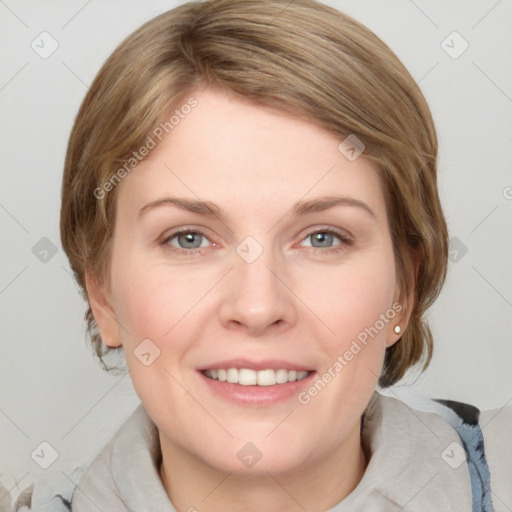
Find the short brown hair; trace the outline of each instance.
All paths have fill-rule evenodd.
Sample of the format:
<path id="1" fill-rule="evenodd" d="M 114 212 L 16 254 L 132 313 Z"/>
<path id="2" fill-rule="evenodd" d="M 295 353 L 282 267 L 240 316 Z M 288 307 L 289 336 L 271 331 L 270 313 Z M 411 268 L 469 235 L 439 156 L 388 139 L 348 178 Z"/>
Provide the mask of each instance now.
<path id="1" fill-rule="evenodd" d="M 429 108 L 416 83 L 395 54 L 371 31 L 345 14 L 313 0 L 209 0 L 187 3 L 153 18 L 124 40 L 103 65 L 81 105 L 69 139 L 62 187 L 61 240 L 75 276 L 87 301 L 84 279 L 86 270 L 100 279 L 106 279 L 115 220 L 116 188 L 98 200 L 95 191 L 110 179 L 122 163 L 128 160 L 162 121 L 162 112 L 169 112 L 200 86 L 209 85 L 250 100 L 263 107 L 285 112 L 323 127 L 342 139 L 353 134 L 365 145 L 364 156 L 377 164 L 386 202 L 397 268 L 397 278 L 406 296 L 413 291 L 414 303 L 409 325 L 398 342 L 387 349 L 380 385 L 389 387 L 403 377 L 408 368 L 421 362 L 424 370 L 432 358 L 432 335 L 423 315 L 439 293 L 445 278 L 447 262 L 447 230 L 437 191 L 437 139 Z M 112 350 L 103 344 L 89 306 L 86 316 L 89 334 L 97 356 L 107 370 L 103 356 Z"/>

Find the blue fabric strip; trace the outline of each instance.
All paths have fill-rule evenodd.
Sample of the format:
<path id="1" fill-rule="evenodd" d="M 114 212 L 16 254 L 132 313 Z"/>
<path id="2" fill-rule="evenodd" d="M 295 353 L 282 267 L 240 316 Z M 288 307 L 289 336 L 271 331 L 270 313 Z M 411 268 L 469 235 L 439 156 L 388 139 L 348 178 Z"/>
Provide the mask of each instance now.
<path id="1" fill-rule="evenodd" d="M 447 407 L 453 414 L 442 415 L 457 431 L 460 437 L 467 456 L 467 461 L 471 482 L 473 502 L 472 512 L 494 512 L 494 508 L 492 503 L 490 481 L 490 471 L 485 457 L 484 442 L 483 435 L 479 423 L 478 423 L 480 412 L 477 408 L 471 405 L 453 401 L 436 399 L 435 401 Z"/>

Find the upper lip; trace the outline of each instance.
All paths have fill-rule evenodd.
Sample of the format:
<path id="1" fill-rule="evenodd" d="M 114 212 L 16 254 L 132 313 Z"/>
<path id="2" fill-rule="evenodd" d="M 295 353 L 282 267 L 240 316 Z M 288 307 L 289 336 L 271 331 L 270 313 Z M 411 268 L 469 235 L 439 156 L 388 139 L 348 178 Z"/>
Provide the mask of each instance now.
<path id="1" fill-rule="evenodd" d="M 232 368 L 243 369 L 241 368 L 250 369 L 256 371 L 260 371 L 268 369 L 272 369 L 276 370 L 281 369 L 300 371 L 313 371 L 312 369 L 300 364 L 297 364 L 282 360 L 278 360 L 274 359 L 270 360 L 252 361 L 242 358 L 233 359 L 216 362 L 200 368 L 201 371 L 215 369 L 227 369 Z"/>

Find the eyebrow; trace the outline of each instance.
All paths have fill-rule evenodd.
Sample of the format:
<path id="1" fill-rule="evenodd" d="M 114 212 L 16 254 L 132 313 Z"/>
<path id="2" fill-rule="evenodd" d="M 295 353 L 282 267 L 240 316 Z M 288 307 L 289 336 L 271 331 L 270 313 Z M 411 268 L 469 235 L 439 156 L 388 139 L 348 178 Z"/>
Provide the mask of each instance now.
<path id="1" fill-rule="evenodd" d="M 364 202 L 354 198 L 338 196 L 324 196 L 312 200 L 300 201 L 293 205 L 290 211 L 291 216 L 296 216 L 316 212 L 321 212 L 336 206 L 348 206 L 360 208 L 376 220 L 376 215 L 372 209 Z M 174 206 L 187 211 L 210 217 L 215 216 L 224 221 L 224 215 L 222 209 L 214 203 L 209 201 L 205 201 L 174 197 L 165 197 L 151 202 L 143 206 L 138 213 L 139 217 L 148 211 L 163 206 Z"/>

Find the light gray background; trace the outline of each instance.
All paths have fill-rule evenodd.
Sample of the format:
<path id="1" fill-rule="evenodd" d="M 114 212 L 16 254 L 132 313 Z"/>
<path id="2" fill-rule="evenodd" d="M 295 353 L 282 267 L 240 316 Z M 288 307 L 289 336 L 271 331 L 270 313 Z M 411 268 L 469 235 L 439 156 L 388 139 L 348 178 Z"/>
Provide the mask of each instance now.
<path id="1" fill-rule="evenodd" d="M 0 0 L 0 97 L 2 186 L 0 196 L 0 219 L 2 234 L 0 305 L 2 315 L 0 425 L 2 440 L 1 481 L 14 495 L 48 471 L 66 471 L 89 460 L 108 440 L 139 402 L 128 377 L 110 376 L 101 371 L 84 340 L 84 305 L 70 276 L 68 263 L 59 243 L 58 224 L 61 176 L 67 139 L 77 109 L 99 67 L 119 42 L 146 20 L 178 4 L 171 1 L 50 1 Z M 502 407 L 512 399 L 512 192 L 511 153 L 512 75 L 510 66 L 512 1 L 421 0 L 354 1 L 332 0 L 328 3 L 348 13 L 376 32 L 399 56 L 420 85 L 432 109 L 440 142 L 440 190 L 451 234 L 468 248 L 451 262 L 446 287 L 430 314 L 437 348 L 430 368 L 411 388 L 428 396 L 468 401 L 483 409 Z M 48 470 L 41 469 L 30 456 L 43 440 L 49 442 L 60 456 Z M 43 30 L 49 32 L 59 45 L 53 54 L 44 60 L 30 46 Z M 440 44 L 455 30 L 469 43 L 469 48 L 456 59 L 449 56 Z M 58 249 L 56 255 L 42 263 L 31 250 L 42 237 L 48 237 Z M 388 391 L 390 395 L 408 396 L 402 385 Z M 452 37 L 446 41 L 456 52 L 462 43 Z"/>

